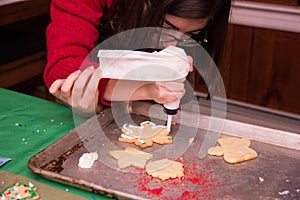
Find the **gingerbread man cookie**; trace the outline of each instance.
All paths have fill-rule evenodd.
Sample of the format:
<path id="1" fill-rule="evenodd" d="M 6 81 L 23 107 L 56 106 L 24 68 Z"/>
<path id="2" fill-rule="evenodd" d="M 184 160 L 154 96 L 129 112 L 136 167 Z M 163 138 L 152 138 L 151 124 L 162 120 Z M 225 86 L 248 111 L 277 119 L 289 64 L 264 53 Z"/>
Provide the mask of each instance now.
<path id="1" fill-rule="evenodd" d="M 208 149 L 208 153 L 209 155 L 222 156 L 225 161 L 229 163 L 237 163 L 242 162 L 248 160 L 255 159 L 257 156 L 257 152 L 250 148 L 251 142 L 249 139 L 245 138 L 225 137 L 223 138 L 218 139 L 218 144 L 219 142 L 220 146 L 210 147 L 212 148 Z"/>
<path id="2" fill-rule="evenodd" d="M 30 182 L 29 184 L 15 183 L 14 185 L 10 186 L 0 193 L 1 200 L 3 199 L 6 200 L 18 199 L 19 200 L 35 200 L 39 199 L 39 197 L 38 193 L 36 193 L 37 188 L 32 184 Z"/>
<path id="3" fill-rule="evenodd" d="M 172 136 L 169 136 L 169 132 L 166 130 L 166 126 L 158 125 L 149 121 L 145 121 L 140 124 L 140 126 L 128 125 L 125 124 L 122 129 L 123 134 L 119 137 L 119 141 L 123 142 L 132 143 L 142 148 L 145 148 L 153 145 L 153 143 L 162 144 L 168 144 L 172 143 Z"/>

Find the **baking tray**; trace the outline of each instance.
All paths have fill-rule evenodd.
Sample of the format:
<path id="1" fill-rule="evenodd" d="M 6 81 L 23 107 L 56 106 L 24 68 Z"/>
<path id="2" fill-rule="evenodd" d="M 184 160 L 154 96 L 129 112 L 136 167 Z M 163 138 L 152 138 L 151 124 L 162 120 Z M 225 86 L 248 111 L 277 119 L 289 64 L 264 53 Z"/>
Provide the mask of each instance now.
<path id="1" fill-rule="evenodd" d="M 125 170 L 118 170 L 116 161 L 108 155 L 107 151 L 130 146 L 139 148 L 132 144 L 117 142 L 121 131 L 117 124 L 128 122 L 128 115 L 132 123 L 139 123 L 149 119 L 158 124 L 165 124 L 164 120 L 147 116 L 147 110 L 152 107 L 147 104 L 140 104 L 136 107 L 131 107 L 129 115 L 118 110 L 118 122 L 113 118 L 114 114 L 110 108 L 104 110 L 96 116 L 86 121 L 57 141 L 31 158 L 28 162 L 29 168 L 34 172 L 48 179 L 104 195 L 120 199 L 229 199 L 300 199 L 300 154 L 298 150 L 255 140 L 252 140 L 251 148 L 258 152 L 258 157 L 253 160 L 236 164 L 229 164 L 223 161 L 222 157 L 207 156 L 199 159 L 199 150 L 207 132 L 204 128 L 198 128 L 192 142 L 190 133 L 196 130 L 191 125 L 176 123 L 172 128 L 172 137 L 183 132 L 187 135 L 179 142 L 174 139 L 174 143 L 167 145 L 155 145 L 142 150 L 155 154 L 155 160 L 169 154 L 169 158 L 184 163 L 184 177 L 162 181 L 146 174 L 144 170 L 132 167 Z M 78 167 L 78 161 L 81 154 L 97 150 L 99 158 L 90 169 L 83 169 Z M 182 143 L 189 145 L 183 155 L 176 153 Z M 293 135 L 296 139 L 298 139 L 298 135 Z"/>

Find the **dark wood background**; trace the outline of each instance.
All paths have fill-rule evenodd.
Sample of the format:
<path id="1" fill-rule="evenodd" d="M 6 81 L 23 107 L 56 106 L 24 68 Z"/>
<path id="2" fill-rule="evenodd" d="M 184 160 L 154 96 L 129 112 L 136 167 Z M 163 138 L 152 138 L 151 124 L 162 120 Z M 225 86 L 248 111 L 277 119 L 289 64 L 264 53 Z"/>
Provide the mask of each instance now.
<path id="1" fill-rule="evenodd" d="M 223 62 L 219 67 L 221 72 L 226 90 L 227 98 L 230 99 L 244 102 L 288 112 L 300 114 L 300 63 L 299 59 L 300 45 L 300 34 L 296 33 L 288 32 L 230 24 L 228 30 L 228 35 L 225 50 Z M 203 92 L 207 92 L 203 86 L 196 86 L 196 90 Z"/>
<path id="2" fill-rule="evenodd" d="M 228 28 L 228 32 L 223 61 L 219 67 L 221 72 L 226 90 L 227 98 L 256 105 L 296 114 L 300 114 L 300 64 L 299 56 L 300 50 L 300 33 L 295 33 L 261 28 L 230 24 Z M 297 0 L 247 0 L 249 1 L 284 5 L 297 6 Z M 195 85 L 197 91 L 206 93 L 207 90 L 205 86 Z M 197 75 L 195 81 L 199 79 Z"/>

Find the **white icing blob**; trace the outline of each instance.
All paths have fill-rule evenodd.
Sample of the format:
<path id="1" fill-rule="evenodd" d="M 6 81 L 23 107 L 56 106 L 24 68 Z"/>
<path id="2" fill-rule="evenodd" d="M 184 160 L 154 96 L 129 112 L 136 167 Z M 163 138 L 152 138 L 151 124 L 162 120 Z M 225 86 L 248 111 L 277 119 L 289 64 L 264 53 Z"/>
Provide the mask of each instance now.
<path id="1" fill-rule="evenodd" d="M 81 168 L 91 168 L 96 160 L 98 159 L 98 155 L 97 152 L 93 152 L 89 153 L 85 153 L 80 157 L 78 165 Z"/>

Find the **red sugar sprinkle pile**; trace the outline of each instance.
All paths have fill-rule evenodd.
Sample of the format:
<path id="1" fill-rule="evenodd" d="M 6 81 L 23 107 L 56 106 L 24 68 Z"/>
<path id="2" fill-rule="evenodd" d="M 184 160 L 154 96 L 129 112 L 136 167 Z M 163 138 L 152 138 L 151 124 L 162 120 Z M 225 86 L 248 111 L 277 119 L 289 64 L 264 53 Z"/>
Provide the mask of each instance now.
<path id="1" fill-rule="evenodd" d="M 217 199 L 221 195 L 216 193 L 217 190 L 225 185 L 213 177 L 213 170 L 209 169 L 209 165 L 214 163 L 210 163 L 202 165 L 194 163 L 190 165 L 186 164 L 184 167 L 184 177 L 175 179 L 171 179 L 164 181 L 159 180 L 161 179 L 154 178 L 148 175 L 144 172 L 139 173 L 132 177 L 133 181 L 137 182 L 137 187 L 138 191 L 142 192 L 144 197 L 153 199 L 172 200 L 180 200 L 184 199 L 188 200 L 197 199 Z"/>

